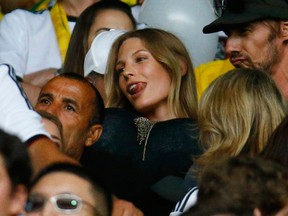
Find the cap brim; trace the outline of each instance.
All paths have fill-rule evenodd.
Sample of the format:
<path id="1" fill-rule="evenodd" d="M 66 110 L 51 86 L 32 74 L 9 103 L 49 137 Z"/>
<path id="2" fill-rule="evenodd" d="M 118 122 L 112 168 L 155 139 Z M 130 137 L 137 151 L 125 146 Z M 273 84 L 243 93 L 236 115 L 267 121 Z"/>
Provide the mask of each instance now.
<path id="1" fill-rule="evenodd" d="M 244 17 L 243 14 L 232 14 L 226 13 L 224 16 L 217 19 L 211 23 L 207 25 L 203 28 L 203 33 L 212 33 L 220 31 L 223 31 L 225 28 L 230 27 L 234 25 L 244 24 L 249 22 L 258 20 L 263 19 L 263 16 L 260 14 L 246 14 Z"/>

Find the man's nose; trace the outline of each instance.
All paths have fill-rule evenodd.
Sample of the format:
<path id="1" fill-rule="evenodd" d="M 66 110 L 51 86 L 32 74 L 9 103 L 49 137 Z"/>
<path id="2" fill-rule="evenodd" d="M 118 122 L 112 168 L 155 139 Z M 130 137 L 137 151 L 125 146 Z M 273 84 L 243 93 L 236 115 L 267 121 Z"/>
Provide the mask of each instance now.
<path id="1" fill-rule="evenodd" d="M 230 34 L 227 39 L 225 47 L 225 50 L 228 56 L 232 54 L 230 53 L 236 52 L 240 52 L 242 48 L 241 45 L 241 38 L 235 34 Z"/>
<path id="2" fill-rule="evenodd" d="M 40 109 L 45 111 L 55 116 L 58 116 L 58 111 L 59 109 L 57 105 L 55 104 L 50 104 L 49 106 L 45 106 L 40 108 Z"/>

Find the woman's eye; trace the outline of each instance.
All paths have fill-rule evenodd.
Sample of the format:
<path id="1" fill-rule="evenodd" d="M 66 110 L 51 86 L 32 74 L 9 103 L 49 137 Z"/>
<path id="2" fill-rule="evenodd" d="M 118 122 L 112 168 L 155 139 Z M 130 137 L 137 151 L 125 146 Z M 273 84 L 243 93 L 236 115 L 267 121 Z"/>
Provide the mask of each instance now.
<path id="1" fill-rule="evenodd" d="M 136 57 L 136 62 L 141 62 L 147 59 L 146 57 L 138 57 L 137 59 Z"/>
<path id="2" fill-rule="evenodd" d="M 120 74 L 125 71 L 125 68 L 123 67 L 119 68 L 116 68 L 116 72 L 119 74 Z"/>

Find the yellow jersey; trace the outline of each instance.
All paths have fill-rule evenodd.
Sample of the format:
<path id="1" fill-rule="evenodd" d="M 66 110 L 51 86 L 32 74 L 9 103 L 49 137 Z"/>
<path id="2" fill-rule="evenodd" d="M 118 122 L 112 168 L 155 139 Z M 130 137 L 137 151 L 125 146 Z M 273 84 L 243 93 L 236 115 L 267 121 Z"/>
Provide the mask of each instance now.
<path id="1" fill-rule="evenodd" d="M 205 63 L 198 66 L 194 69 L 194 74 L 195 72 L 197 91 L 198 101 L 207 87 L 208 87 L 213 80 L 225 73 L 234 68 L 234 66 L 230 63 L 229 59 L 224 59 L 226 60 L 217 60 Z"/>

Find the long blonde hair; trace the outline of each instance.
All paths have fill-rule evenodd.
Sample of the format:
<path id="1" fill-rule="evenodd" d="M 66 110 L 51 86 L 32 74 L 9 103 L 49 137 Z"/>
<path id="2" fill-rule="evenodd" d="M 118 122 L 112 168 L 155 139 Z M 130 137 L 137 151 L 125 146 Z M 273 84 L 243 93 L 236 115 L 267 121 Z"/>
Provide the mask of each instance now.
<path id="1" fill-rule="evenodd" d="M 262 151 L 267 142 L 268 138 L 284 117 L 286 113 L 287 107 L 286 102 L 273 80 L 265 73 L 261 71 L 253 69 L 234 69 L 223 75 L 213 82 L 204 93 L 200 101 L 199 108 L 200 141 L 206 152 L 196 161 L 201 165 L 205 165 L 220 158 L 239 155 L 240 154 L 257 155 Z"/>
<path id="2" fill-rule="evenodd" d="M 171 113 L 175 114 L 178 118 L 183 117 L 188 117 L 197 119 L 197 98 L 196 85 L 193 67 L 188 51 L 180 40 L 174 35 L 163 30 L 148 28 L 145 29 L 128 32 L 118 38 L 113 45 L 111 49 L 105 77 L 105 86 L 107 97 L 107 107 L 114 107 L 131 108 L 131 105 L 120 89 L 118 75 L 115 70 L 119 50 L 124 41 L 130 38 L 139 38 L 152 55 L 167 71 L 171 79 L 171 86 L 168 98 L 168 106 Z M 181 64 L 180 61 L 184 61 L 187 68 L 186 74 L 182 76 Z"/>

